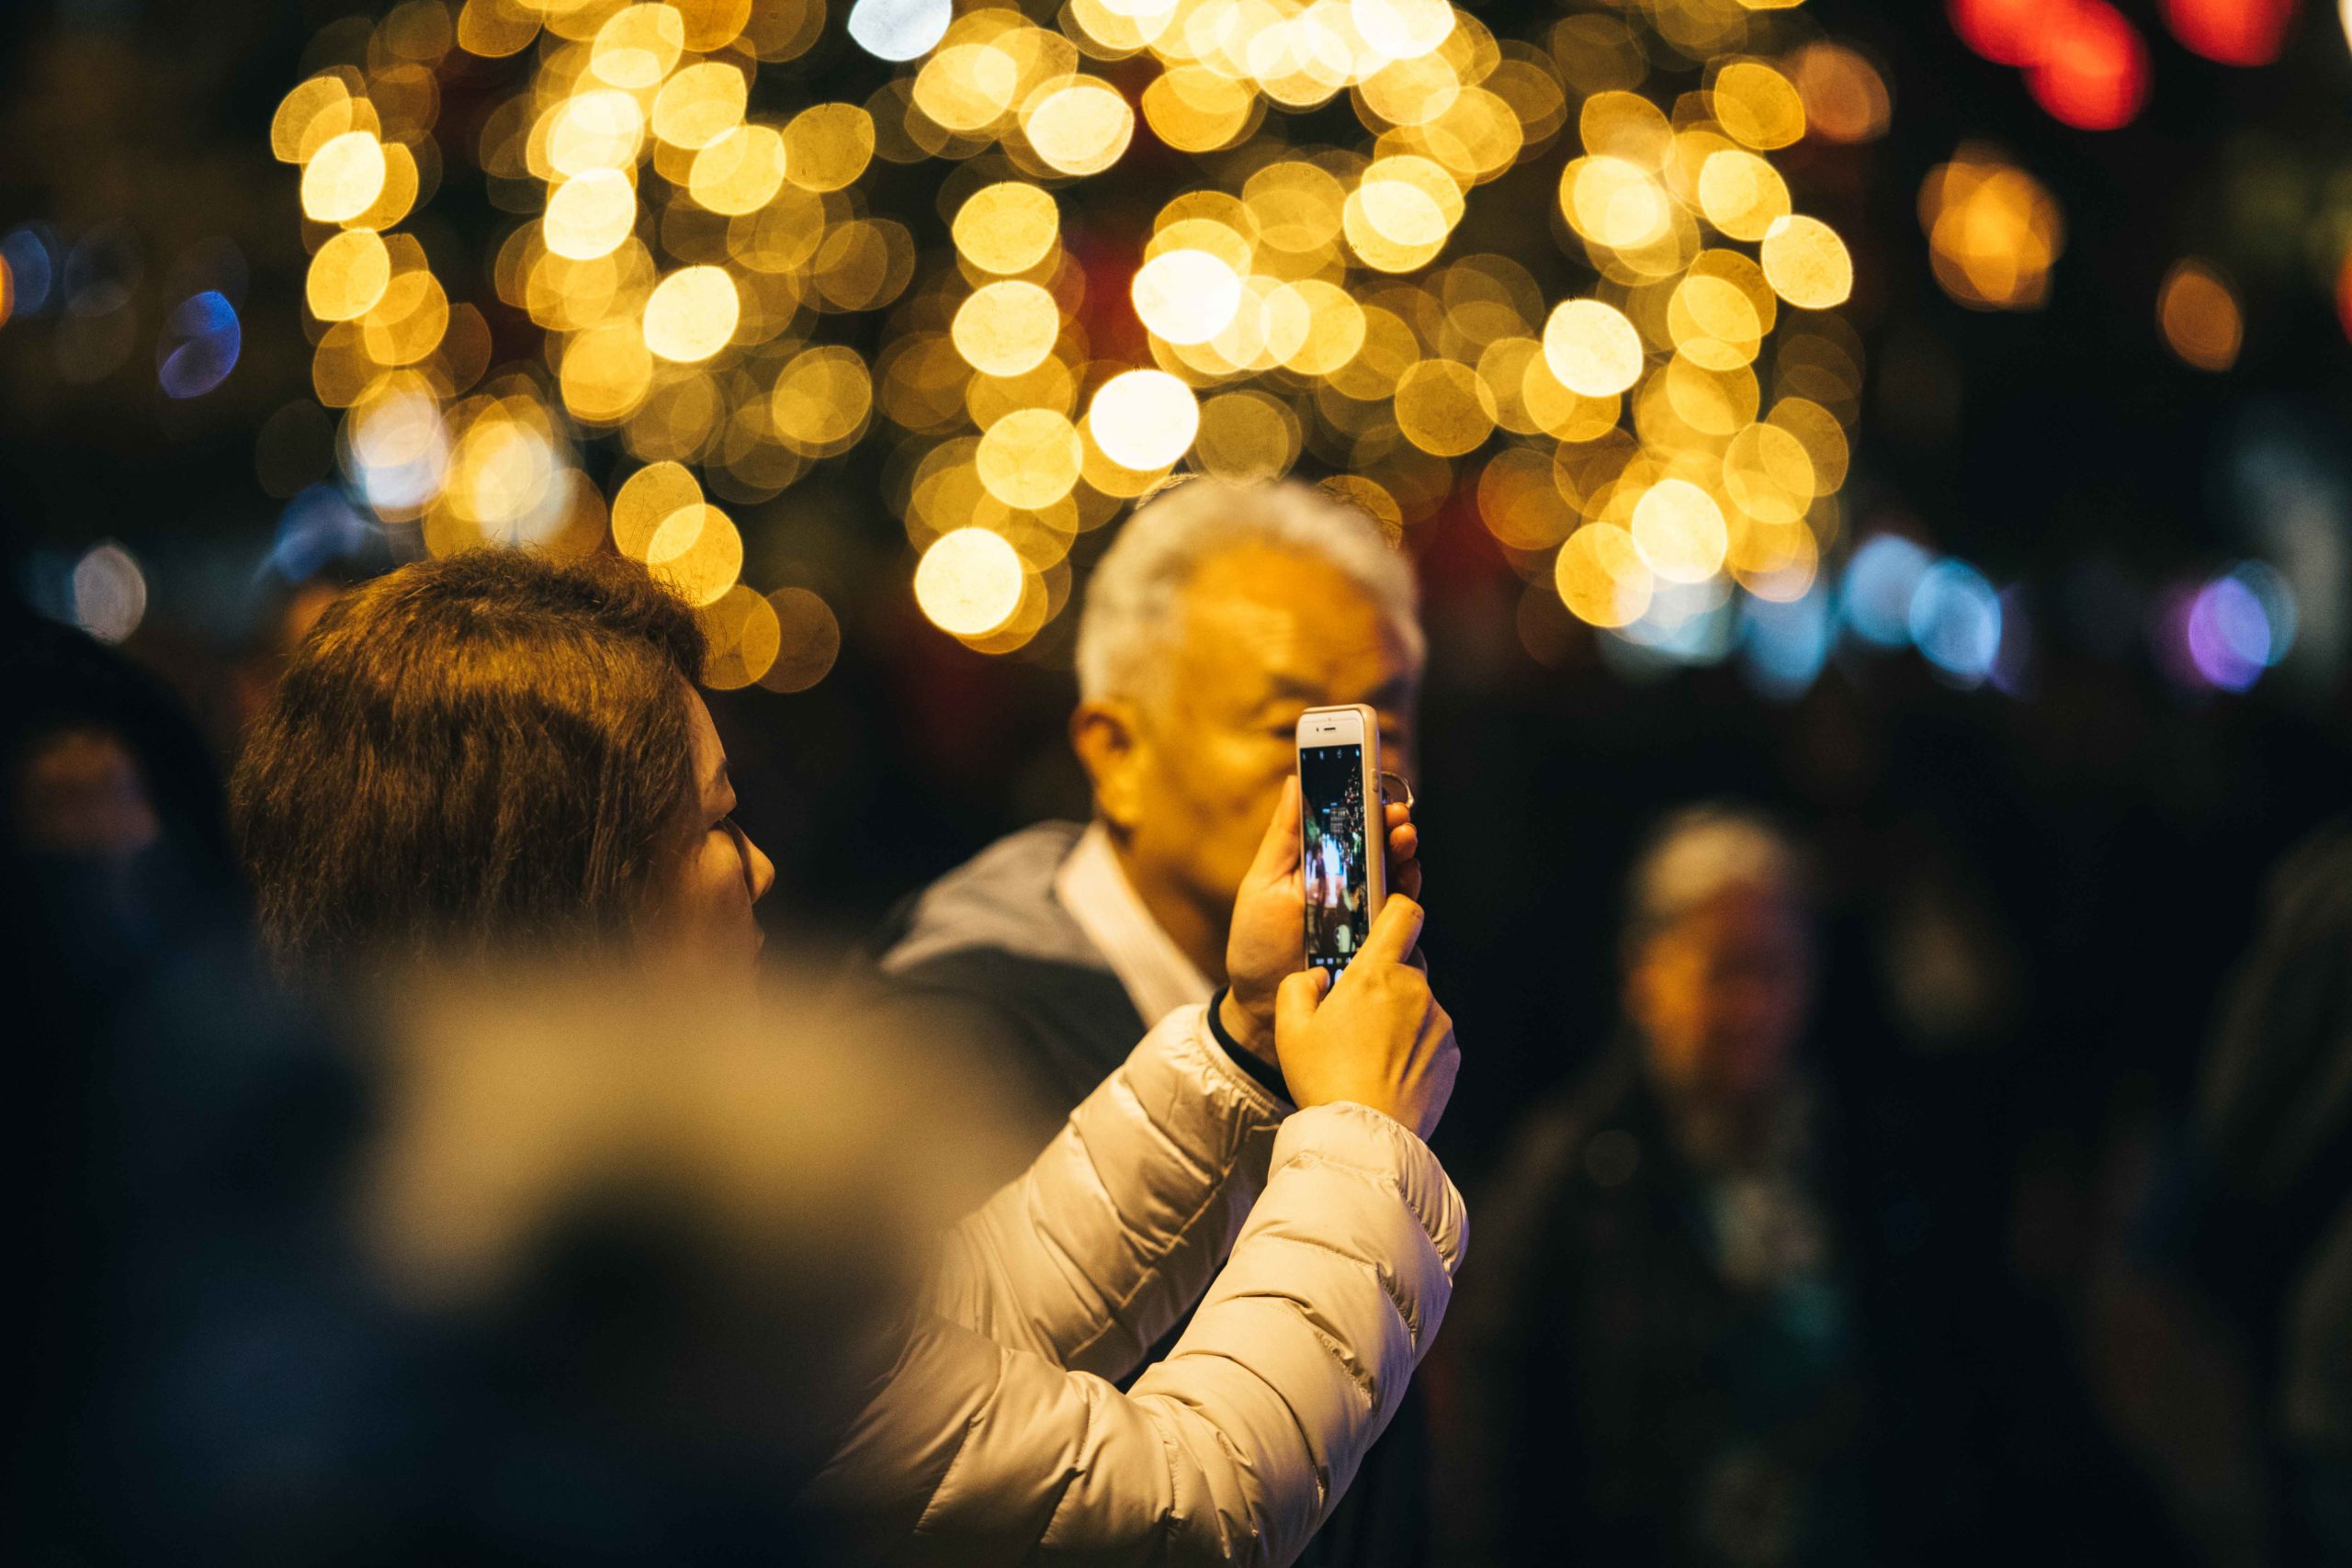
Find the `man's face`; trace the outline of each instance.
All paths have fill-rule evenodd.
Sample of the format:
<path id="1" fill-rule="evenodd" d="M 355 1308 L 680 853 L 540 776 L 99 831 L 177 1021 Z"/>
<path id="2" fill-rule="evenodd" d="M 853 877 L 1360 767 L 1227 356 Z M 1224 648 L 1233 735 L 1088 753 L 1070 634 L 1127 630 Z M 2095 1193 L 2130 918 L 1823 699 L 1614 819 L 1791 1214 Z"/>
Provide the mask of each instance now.
<path id="1" fill-rule="evenodd" d="M 1131 798 L 1130 849 L 1139 877 L 1182 892 L 1205 910 L 1216 910 L 1218 931 L 1260 840 L 1283 780 L 1295 768 L 1295 723 L 1307 707 L 1367 703 L 1380 716 L 1383 764 L 1409 773 L 1412 759 L 1414 678 L 1403 646 L 1370 598 L 1329 566 L 1291 552 L 1253 545 L 1204 561 L 1180 602 L 1181 623 L 1156 700 L 1139 705 Z"/>
<path id="2" fill-rule="evenodd" d="M 1812 973 L 1810 950 L 1801 914 L 1785 892 L 1769 887 L 1734 886 L 1697 907 L 1650 939 L 1641 949 L 1627 977 L 1626 1007 L 1643 1037 L 1651 1069 L 1670 1089 L 1716 1098 L 1746 1099 L 1770 1092 L 1783 1081 L 1809 1010 Z"/>

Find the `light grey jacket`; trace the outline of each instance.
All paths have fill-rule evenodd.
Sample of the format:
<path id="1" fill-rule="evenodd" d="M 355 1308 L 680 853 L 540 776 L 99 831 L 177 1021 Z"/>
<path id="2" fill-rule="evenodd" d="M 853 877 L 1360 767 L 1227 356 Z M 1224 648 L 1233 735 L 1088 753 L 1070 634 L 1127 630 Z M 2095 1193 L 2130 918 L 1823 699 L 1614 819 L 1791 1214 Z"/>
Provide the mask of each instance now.
<path id="1" fill-rule="evenodd" d="M 1350 1103 L 1291 1112 L 1224 1056 L 1197 1006 L 1170 1014 L 1077 1110 L 1049 1149 L 948 1236 L 919 1319 L 892 1371 L 815 1483 L 811 1501 L 854 1520 L 864 1549 L 894 1563 L 1287 1564 L 1322 1522 L 1391 1415 L 1441 1322 L 1467 1238 L 1463 1201 L 1425 1143 L 1385 1114 Z M 1206 1299 L 1170 1355 L 1122 1393 L 1114 1384 L 1206 1289 Z"/>

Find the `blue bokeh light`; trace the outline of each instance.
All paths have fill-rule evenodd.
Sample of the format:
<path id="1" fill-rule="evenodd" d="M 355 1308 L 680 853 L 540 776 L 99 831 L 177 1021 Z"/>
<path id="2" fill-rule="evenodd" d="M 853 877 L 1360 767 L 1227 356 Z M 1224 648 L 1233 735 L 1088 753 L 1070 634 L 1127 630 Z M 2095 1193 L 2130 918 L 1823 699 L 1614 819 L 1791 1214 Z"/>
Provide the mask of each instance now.
<path id="1" fill-rule="evenodd" d="M 225 296 L 217 291 L 204 291 L 183 301 L 170 313 L 158 346 L 158 378 L 164 391 L 175 400 L 201 396 L 218 387 L 234 368 L 242 347 L 242 331 L 237 313 Z"/>
<path id="2" fill-rule="evenodd" d="M 1790 603 L 1749 597 L 1741 607 L 1739 633 L 1744 668 L 1750 682 L 1765 697 L 1792 702 L 1808 691 L 1819 675 L 1834 641 L 1836 626 L 1828 592 L 1818 585 Z"/>
<path id="3" fill-rule="evenodd" d="M 1881 534 L 1860 545 L 1848 563 L 1841 584 L 1840 607 L 1845 625 L 1861 640 L 1885 649 L 1902 647 L 1912 639 L 1911 607 L 1922 580 L 1929 570 L 1933 558 L 1919 544 L 1897 535 Z"/>
<path id="4" fill-rule="evenodd" d="M 6 263 L 16 296 L 11 314 L 27 315 L 37 314 L 50 305 L 57 270 L 50 241 L 38 226 L 27 223 L 15 229 L 0 239 L 0 262 Z"/>
<path id="5" fill-rule="evenodd" d="M 1982 574 L 1965 562 L 1948 558 L 1932 566 L 1918 579 L 1907 610 L 1909 634 L 1924 657 L 1941 672 L 1963 685 L 1973 686 L 1984 682 L 2000 652 L 2003 616 L 1999 595 Z"/>
<path id="6" fill-rule="evenodd" d="M 317 483 L 298 493 L 283 509 L 267 564 L 289 583 L 307 581 L 331 561 L 356 554 L 375 537 L 376 530 L 351 504 L 338 487 Z"/>

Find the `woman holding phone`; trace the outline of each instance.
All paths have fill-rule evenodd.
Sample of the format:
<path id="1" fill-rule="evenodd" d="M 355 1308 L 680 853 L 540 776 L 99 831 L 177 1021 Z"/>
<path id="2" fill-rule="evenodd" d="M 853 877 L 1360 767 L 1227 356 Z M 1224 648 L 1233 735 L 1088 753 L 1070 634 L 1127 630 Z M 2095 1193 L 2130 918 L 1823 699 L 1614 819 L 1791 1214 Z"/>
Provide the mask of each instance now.
<path id="1" fill-rule="evenodd" d="M 1227 996 L 1163 1021 L 1026 1172 L 947 1236 L 887 1377 L 866 1398 L 810 1495 L 875 1552 L 1185 1562 L 1286 1562 L 1336 1502 L 1436 1332 L 1466 1239 L 1461 1200 L 1423 1141 L 1444 1109 L 1458 1059 L 1448 1020 L 1410 963 L 1422 916 L 1410 898 L 1391 897 L 1339 986 L 1299 967 L 1303 907 L 1298 788 L 1286 789 L 1238 898 Z M 704 648 L 690 610 L 639 568 L 613 557 L 562 563 L 517 553 L 479 552 L 411 565 L 355 591 L 329 610 L 294 659 L 238 770 L 233 807 L 273 956 L 291 977 L 316 982 L 386 963 L 478 964 L 514 952 L 594 950 L 647 967 L 750 975 L 760 940 L 752 908 L 774 882 L 768 860 L 735 826 L 722 747 L 695 685 Z M 1273 1038 L 1294 1110 L 1236 1064 L 1220 1041 Z M 1173 1353 L 1123 1394 L 1111 1386 L 1205 1289 L 1206 1299 Z M 1417 846 L 1409 823 L 1391 832 L 1390 852 L 1409 862 Z"/>

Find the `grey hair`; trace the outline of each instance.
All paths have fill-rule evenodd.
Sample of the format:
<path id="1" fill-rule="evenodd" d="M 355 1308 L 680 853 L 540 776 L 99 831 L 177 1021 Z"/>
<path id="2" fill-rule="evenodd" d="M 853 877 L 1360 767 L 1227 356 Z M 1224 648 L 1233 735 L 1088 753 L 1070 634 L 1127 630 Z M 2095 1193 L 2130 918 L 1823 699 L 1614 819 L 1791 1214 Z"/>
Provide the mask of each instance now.
<path id="1" fill-rule="evenodd" d="M 1763 887 L 1802 903 L 1806 898 L 1807 881 L 1803 852 L 1784 829 L 1758 810 L 1726 802 L 1684 807 L 1667 816 L 1647 840 L 1629 876 L 1623 946 L 1629 957 L 1657 933 L 1727 889 L 1742 886 Z"/>
<path id="2" fill-rule="evenodd" d="M 1204 562 L 1237 547 L 1261 546 L 1303 555 L 1328 565 L 1373 602 L 1397 638 L 1417 678 L 1425 660 L 1426 640 L 1419 621 L 1419 590 L 1412 567 L 1373 517 L 1332 493 L 1293 479 L 1247 484 L 1195 478 L 1167 487 L 1138 506 L 1096 566 L 1088 585 L 1077 638 L 1076 660 L 1081 699 L 1143 696 L 1180 623 L 1177 600 Z"/>

